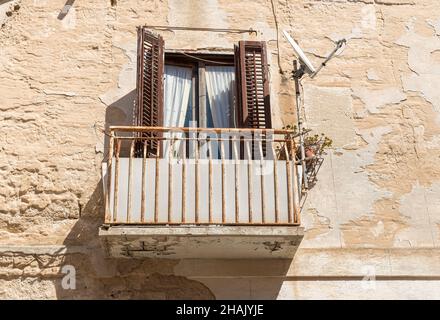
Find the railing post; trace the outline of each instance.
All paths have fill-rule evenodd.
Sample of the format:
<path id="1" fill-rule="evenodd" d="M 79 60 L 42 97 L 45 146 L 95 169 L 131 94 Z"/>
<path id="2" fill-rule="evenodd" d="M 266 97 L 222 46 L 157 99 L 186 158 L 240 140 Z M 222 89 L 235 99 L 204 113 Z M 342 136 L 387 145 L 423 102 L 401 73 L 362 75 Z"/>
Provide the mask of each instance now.
<path id="1" fill-rule="evenodd" d="M 264 161 L 263 140 L 263 136 L 266 137 L 266 135 L 260 134 L 259 137 L 258 148 L 260 155 L 260 187 L 261 201 L 262 219 L 262 223 L 264 224 L 266 219 L 265 218 L 265 204 L 265 198 L 264 177 L 264 165 L 265 165 Z"/>
<path id="2" fill-rule="evenodd" d="M 292 221 L 292 187 L 291 189 L 292 178 L 290 160 L 290 151 L 288 147 L 287 146 L 288 141 L 289 143 L 289 138 L 288 138 L 284 147 L 286 155 L 286 168 L 287 186 L 288 206 L 288 223 L 290 224 Z"/>
<path id="3" fill-rule="evenodd" d="M 253 196 L 253 186 L 252 177 L 253 173 L 252 166 L 252 156 L 250 144 L 253 142 L 249 141 L 245 142 L 246 148 L 246 152 L 248 156 L 248 163 L 247 167 L 248 179 L 248 205 L 249 223 L 253 223 L 253 202 L 252 204 Z"/>
<path id="4" fill-rule="evenodd" d="M 173 156 L 174 140 L 173 133 L 170 133 L 169 136 L 170 140 L 169 145 L 168 166 L 168 221 L 166 221 L 170 223 L 172 219 L 171 217 L 172 215 L 172 199 L 173 187 L 172 189 L 173 183 L 173 164 L 172 166 Z"/>
<path id="5" fill-rule="evenodd" d="M 197 128 L 194 134 L 195 136 L 195 223 L 199 223 L 199 141 L 198 139 Z"/>
<path id="6" fill-rule="evenodd" d="M 111 221 L 110 212 L 110 202 L 111 192 L 112 170 L 112 162 L 114 150 L 114 134 L 113 130 L 110 130 L 109 147 L 108 153 L 109 155 L 107 167 L 107 182 L 106 180 L 107 185 L 107 189 L 105 195 L 105 223 L 109 223 Z"/>
<path id="7" fill-rule="evenodd" d="M 239 223 L 239 210 L 240 212 L 239 205 L 239 194 L 240 196 L 239 179 L 240 175 L 239 174 L 239 168 L 240 168 L 239 164 L 239 160 L 240 156 L 239 151 L 237 147 L 239 140 L 235 134 L 233 137 L 233 159 L 234 163 L 235 183 L 235 223 Z"/>
<path id="8" fill-rule="evenodd" d="M 220 145 L 221 159 L 221 163 L 222 191 L 221 200 L 222 198 L 222 223 L 225 223 L 226 219 L 226 202 L 225 195 L 226 189 L 225 182 L 226 184 L 225 164 L 225 156 L 223 139 L 221 137 L 220 140 Z M 222 136 L 223 135 L 219 136 L 222 137 Z"/>
<path id="9" fill-rule="evenodd" d="M 113 218 L 113 222 L 117 222 L 118 207 L 119 189 L 119 159 L 120 155 L 121 141 L 120 139 L 116 139 L 116 144 L 115 165 L 115 176 L 114 189 Z"/>
<path id="10" fill-rule="evenodd" d="M 145 218 L 146 212 L 145 213 L 146 207 L 146 180 L 147 160 L 147 155 L 148 141 L 146 138 L 143 142 L 143 151 L 142 156 L 143 154 L 142 161 L 142 179 L 141 186 L 142 184 L 141 204 L 141 222 L 143 223 L 145 222 Z"/>
<path id="11" fill-rule="evenodd" d="M 278 183 L 277 160 L 278 162 L 277 155 L 275 149 L 275 144 L 272 140 L 271 146 L 273 146 L 271 148 L 273 156 L 273 171 L 274 193 L 274 197 L 275 217 L 275 223 L 279 223 L 279 217 L 278 198 Z"/>
<path id="12" fill-rule="evenodd" d="M 293 204 L 294 212 L 293 223 L 298 224 L 300 224 L 300 207 L 298 179 L 298 175 L 295 156 L 295 149 L 296 151 L 294 138 L 292 137 L 290 142 L 291 148 L 291 152 L 293 167 Z"/>
<path id="13" fill-rule="evenodd" d="M 208 162 L 209 168 L 209 201 L 208 205 L 209 215 L 209 222 L 212 223 L 213 202 L 213 187 L 212 183 L 213 177 L 213 172 L 212 153 L 212 147 L 211 138 L 209 135 L 207 138 L 207 142 L 209 157 L 208 159 L 209 163 Z"/>
<path id="14" fill-rule="evenodd" d="M 186 143 L 184 143 L 183 146 L 182 175 L 182 211 L 181 222 L 185 224 L 186 216 L 186 174 L 187 152 Z"/>
<path id="15" fill-rule="evenodd" d="M 159 186 L 159 182 L 160 176 L 159 172 L 160 162 L 161 146 L 164 144 L 159 141 L 158 140 L 156 153 L 155 172 L 155 205 L 154 218 L 154 222 L 157 223 L 158 222 L 159 212 L 159 189 L 158 191 Z"/>
<path id="16" fill-rule="evenodd" d="M 130 146 L 128 174 L 128 180 L 127 201 L 127 215 L 126 219 L 127 223 L 130 223 L 131 219 L 132 201 L 132 190 L 133 170 L 133 160 L 134 152 L 135 140 L 134 138 L 131 142 Z"/>

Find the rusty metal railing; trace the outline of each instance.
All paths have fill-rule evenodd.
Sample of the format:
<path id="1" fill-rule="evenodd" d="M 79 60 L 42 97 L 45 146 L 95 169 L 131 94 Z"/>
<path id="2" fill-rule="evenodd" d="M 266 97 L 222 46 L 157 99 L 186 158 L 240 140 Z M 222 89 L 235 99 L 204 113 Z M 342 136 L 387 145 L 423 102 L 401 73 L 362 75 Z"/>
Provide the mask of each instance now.
<path id="1" fill-rule="evenodd" d="M 297 135 L 291 130 L 252 129 L 135 127 L 111 126 L 109 130 L 108 157 L 105 167 L 105 223 L 110 224 L 180 225 L 185 224 L 208 225 L 300 225 L 300 183 L 295 155 L 296 151 L 295 139 Z"/>

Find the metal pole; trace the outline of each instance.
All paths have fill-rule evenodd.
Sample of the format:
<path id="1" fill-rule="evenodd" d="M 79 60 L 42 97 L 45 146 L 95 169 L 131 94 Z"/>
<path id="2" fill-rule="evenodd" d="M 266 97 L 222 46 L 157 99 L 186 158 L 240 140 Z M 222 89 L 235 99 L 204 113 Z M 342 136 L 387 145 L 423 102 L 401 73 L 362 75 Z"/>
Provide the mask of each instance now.
<path id="1" fill-rule="evenodd" d="M 306 172 L 305 152 L 304 147 L 304 138 L 302 128 L 302 120 L 300 112 L 300 86 L 299 81 L 300 76 L 298 74 L 298 67 L 297 62 L 295 59 L 293 62 L 293 68 L 294 74 L 293 76 L 295 81 L 296 99 L 297 119 L 299 136 L 300 142 L 301 162 L 303 174 L 303 179 L 304 187 L 307 191 L 308 187 Z"/>
<path id="2" fill-rule="evenodd" d="M 312 79 L 319 73 L 322 68 L 326 66 L 327 62 L 332 59 L 338 50 L 346 43 L 346 39 L 342 39 L 336 42 L 336 46 L 332 52 L 328 55 L 324 62 L 321 63 L 321 64 L 316 71 L 312 74 L 310 76 Z"/>

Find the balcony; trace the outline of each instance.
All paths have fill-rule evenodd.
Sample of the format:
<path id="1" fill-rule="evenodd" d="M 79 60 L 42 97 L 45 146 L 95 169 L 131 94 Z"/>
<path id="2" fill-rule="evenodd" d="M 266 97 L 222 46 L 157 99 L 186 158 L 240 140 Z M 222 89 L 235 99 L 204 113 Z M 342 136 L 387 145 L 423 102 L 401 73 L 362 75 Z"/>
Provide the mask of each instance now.
<path id="1" fill-rule="evenodd" d="M 113 257 L 208 258 L 292 258 L 303 236 L 303 230 L 300 226 L 300 199 L 301 171 L 295 161 L 295 137 L 290 130 L 245 129 L 166 128 L 160 127 L 110 127 L 108 159 L 103 165 L 103 176 L 105 200 L 105 223 L 100 229 L 100 237 L 108 255 Z"/>

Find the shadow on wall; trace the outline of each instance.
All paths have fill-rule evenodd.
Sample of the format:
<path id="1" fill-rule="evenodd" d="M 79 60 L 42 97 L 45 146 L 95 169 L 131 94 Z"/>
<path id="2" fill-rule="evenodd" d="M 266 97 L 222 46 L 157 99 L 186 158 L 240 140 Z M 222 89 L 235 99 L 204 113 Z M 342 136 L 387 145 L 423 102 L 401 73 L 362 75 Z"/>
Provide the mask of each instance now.
<path id="1" fill-rule="evenodd" d="M 110 126 L 130 126 L 134 124 L 133 120 L 134 118 L 134 107 L 136 96 L 136 90 L 132 90 L 127 94 L 119 99 L 108 106 L 106 110 L 105 127 L 107 133 Z M 104 143 L 104 149 L 105 161 L 107 160 L 109 140 L 109 136 L 105 136 Z"/>
<path id="2" fill-rule="evenodd" d="M 99 239 L 98 230 L 104 221 L 104 205 L 103 184 L 101 179 L 97 184 L 87 203 L 81 210 L 79 218 L 64 240 L 65 252 L 59 252 L 51 258 L 50 265 L 63 267 L 59 278 L 54 279 L 57 299 L 212 299 L 219 298 L 242 299 L 276 299 L 292 260 L 222 260 L 198 259 L 187 260 L 163 259 L 107 258 Z M 134 90 L 108 106 L 106 112 L 106 129 L 112 125 L 132 125 Z M 105 139 L 105 146 L 109 140 Z M 104 154 L 108 154 L 105 147 Z"/>
<path id="3" fill-rule="evenodd" d="M 231 259 L 227 260 L 207 259 L 182 259 L 174 269 L 177 274 L 186 276 L 194 280 L 199 281 L 208 287 L 217 299 L 240 300 L 240 299 L 257 300 L 274 300 L 278 298 L 284 281 L 293 281 L 287 275 L 292 263 L 292 259 Z"/>
<path id="4" fill-rule="evenodd" d="M 214 297 L 208 288 L 199 282 L 180 276 L 174 275 L 174 268 L 180 262 L 176 260 L 152 259 L 113 259 L 107 258 L 101 246 L 98 234 L 98 228 L 104 223 L 104 205 L 103 184 L 101 179 L 97 184 L 86 205 L 80 209 L 81 213 L 79 218 L 64 240 L 65 252 L 58 252 L 51 259 L 49 265 L 62 267 L 62 274 L 54 281 L 57 299 L 213 299 Z M 133 90 L 106 108 L 106 128 L 112 125 L 132 125 L 133 103 L 135 94 Z M 104 148 L 104 156 L 108 149 Z M 109 143 L 105 139 L 105 146 Z"/>

